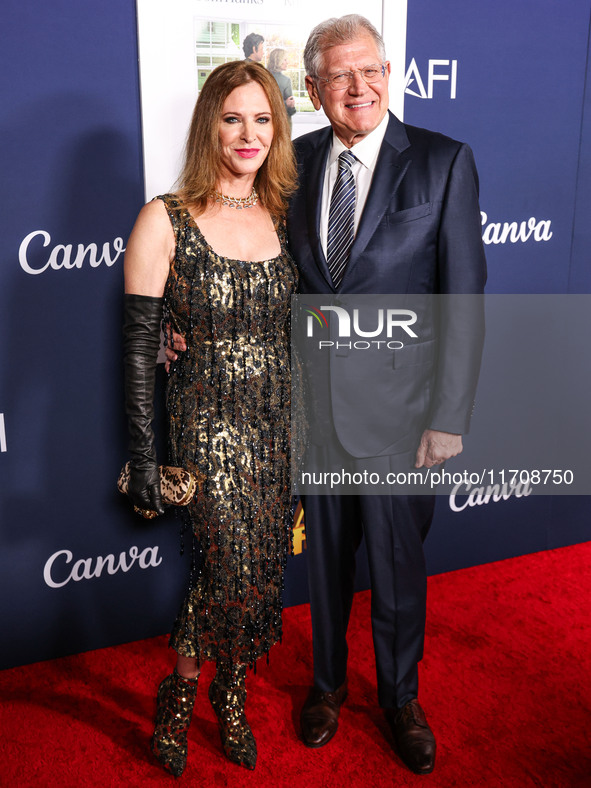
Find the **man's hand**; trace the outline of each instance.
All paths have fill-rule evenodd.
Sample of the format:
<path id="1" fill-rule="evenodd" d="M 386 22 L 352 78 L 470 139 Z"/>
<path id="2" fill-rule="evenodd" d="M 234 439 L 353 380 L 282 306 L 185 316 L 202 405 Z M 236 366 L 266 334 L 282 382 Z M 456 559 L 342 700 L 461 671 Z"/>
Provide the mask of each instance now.
<path id="1" fill-rule="evenodd" d="M 295 107 L 295 97 L 291 96 L 286 99 L 285 100 L 286 107 L 291 108 Z"/>
<path id="2" fill-rule="evenodd" d="M 415 467 L 418 468 L 423 467 L 430 468 L 443 462 L 448 459 L 457 455 L 461 452 L 463 448 L 461 435 L 428 429 L 423 432 L 416 456 Z"/>
<path id="3" fill-rule="evenodd" d="M 171 362 L 176 361 L 178 357 L 177 351 L 181 352 L 186 350 L 187 348 L 185 340 L 183 336 L 173 331 L 168 324 L 166 327 L 166 335 L 168 339 L 168 343 L 165 348 L 165 353 L 167 360 L 165 364 L 165 367 L 167 374 L 170 370 L 170 366 Z"/>

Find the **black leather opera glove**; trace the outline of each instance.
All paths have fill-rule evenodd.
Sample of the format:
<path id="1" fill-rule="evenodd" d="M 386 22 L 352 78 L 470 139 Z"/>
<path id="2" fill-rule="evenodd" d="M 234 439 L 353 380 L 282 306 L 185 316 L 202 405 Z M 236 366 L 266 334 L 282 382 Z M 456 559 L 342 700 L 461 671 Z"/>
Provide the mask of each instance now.
<path id="1" fill-rule="evenodd" d="M 154 415 L 154 391 L 156 366 L 160 340 L 160 330 L 164 298 L 127 294 L 124 297 L 124 320 L 123 335 L 126 413 L 128 417 L 130 462 L 130 478 L 128 494 L 135 506 L 143 511 L 153 511 L 163 515 L 164 509 L 161 499 L 160 484 L 154 434 L 152 427 Z"/>

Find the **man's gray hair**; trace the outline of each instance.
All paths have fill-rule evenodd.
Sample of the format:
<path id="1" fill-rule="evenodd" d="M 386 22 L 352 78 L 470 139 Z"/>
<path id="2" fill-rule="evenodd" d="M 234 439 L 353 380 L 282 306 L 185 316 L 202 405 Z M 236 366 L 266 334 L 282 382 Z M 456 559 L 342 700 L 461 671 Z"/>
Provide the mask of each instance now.
<path id="1" fill-rule="evenodd" d="M 368 19 L 358 14 L 350 14 L 339 18 L 331 18 L 320 23 L 311 31 L 305 47 L 303 56 L 305 69 L 308 76 L 318 76 L 322 66 L 322 58 L 326 49 L 335 46 L 348 43 L 360 37 L 369 35 L 376 44 L 381 62 L 386 60 L 385 44 L 381 35 Z"/>

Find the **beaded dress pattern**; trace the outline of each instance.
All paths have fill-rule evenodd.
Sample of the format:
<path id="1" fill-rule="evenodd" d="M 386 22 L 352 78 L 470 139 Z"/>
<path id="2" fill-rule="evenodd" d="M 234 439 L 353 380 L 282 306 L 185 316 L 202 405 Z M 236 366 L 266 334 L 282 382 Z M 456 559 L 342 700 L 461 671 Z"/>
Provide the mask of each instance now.
<path id="1" fill-rule="evenodd" d="M 208 244 L 189 212 L 171 195 L 160 196 L 165 204 L 174 230 L 177 248 L 165 289 L 165 320 L 187 339 L 187 349 L 172 366 L 167 391 L 170 461 L 196 473 L 199 488 L 193 502 L 186 509 L 201 552 L 200 571 L 193 572 L 189 588 L 173 629 L 170 644 L 181 655 L 224 664 L 251 664 L 281 638 L 283 576 L 291 535 L 291 498 L 289 474 L 290 382 L 289 326 L 290 298 L 297 285 L 297 270 L 286 250 L 285 228 L 279 227 L 280 253 L 275 259 L 255 262 L 233 260 L 218 255 Z"/>

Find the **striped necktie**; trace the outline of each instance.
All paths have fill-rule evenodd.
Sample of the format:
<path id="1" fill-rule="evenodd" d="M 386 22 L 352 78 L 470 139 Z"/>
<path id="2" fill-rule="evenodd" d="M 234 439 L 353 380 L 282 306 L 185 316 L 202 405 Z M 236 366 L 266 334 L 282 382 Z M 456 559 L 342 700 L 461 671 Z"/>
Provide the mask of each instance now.
<path id="1" fill-rule="evenodd" d="M 355 179 L 351 167 L 357 158 L 347 149 L 338 156 L 338 173 L 331 198 L 328 223 L 327 248 L 327 258 L 328 266 L 335 288 L 338 288 L 342 280 L 349 257 L 350 249 L 354 239 L 354 224 L 356 193 Z"/>

